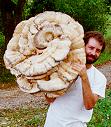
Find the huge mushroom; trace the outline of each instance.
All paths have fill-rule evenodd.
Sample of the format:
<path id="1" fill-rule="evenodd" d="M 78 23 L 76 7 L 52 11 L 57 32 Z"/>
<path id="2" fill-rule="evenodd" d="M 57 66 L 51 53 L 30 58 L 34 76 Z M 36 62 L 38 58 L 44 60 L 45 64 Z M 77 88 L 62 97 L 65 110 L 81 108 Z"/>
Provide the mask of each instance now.
<path id="1" fill-rule="evenodd" d="M 15 29 L 12 37 L 7 46 L 7 50 L 5 52 L 4 57 L 4 61 L 7 69 L 9 69 L 12 74 L 16 76 L 17 82 L 21 90 L 25 92 L 32 93 L 36 93 L 41 91 L 47 93 L 51 97 L 57 97 L 64 94 L 67 90 L 77 78 L 78 74 L 76 71 L 72 70 L 72 66 L 76 61 L 77 63 L 79 58 L 84 64 L 86 61 L 85 51 L 83 38 L 84 36 L 84 31 L 82 26 L 76 21 L 68 15 L 60 12 L 47 11 L 39 14 L 34 17 L 33 17 L 28 20 L 23 21 L 18 24 Z"/>

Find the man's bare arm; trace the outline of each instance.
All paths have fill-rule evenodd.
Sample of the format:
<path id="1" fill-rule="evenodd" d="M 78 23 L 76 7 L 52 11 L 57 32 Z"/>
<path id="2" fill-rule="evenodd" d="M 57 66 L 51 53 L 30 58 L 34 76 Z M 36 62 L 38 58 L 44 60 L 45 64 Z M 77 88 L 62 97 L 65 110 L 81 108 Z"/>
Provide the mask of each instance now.
<path id="1" fill-rule="evenodd" d="M 86 65 L 85 65 L 81 63 L 82 64 L 74 64 L 73 69 L 77 71 L 80 76 L 82 81 L 82 85 L 83 97 L 84 105 L 87 110 L 88 110 L 92 109 L 95 105 L 99 98 L 99 96 L 93 93 L 92 92 L 90 85 L 89 79 L 88 78 L 86 70 L 87 70 L 86 67 Z"/>
<path id="2" fill-rule="evenodd" d="M 81 78 L 82 81 L 82 85 L 83 97 L 85 108 L 88 110 L 92 109 L 95 105 L 99 98 L 99 96 L 95 94 L 93 94 L 91 89 L 87 74 L 86 72 Z"/>

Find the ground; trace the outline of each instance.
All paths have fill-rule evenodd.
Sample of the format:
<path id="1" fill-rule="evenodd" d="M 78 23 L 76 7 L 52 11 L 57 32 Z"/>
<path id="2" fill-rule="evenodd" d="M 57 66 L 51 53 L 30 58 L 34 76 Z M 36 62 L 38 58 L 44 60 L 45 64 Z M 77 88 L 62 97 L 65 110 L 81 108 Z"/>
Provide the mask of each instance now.
<path id="1" fill-rule="evenodd" d="M 44 97 L 43 93 L 38 93 L 37 96 L 34 96 L 30 94 L 22 92 L 17 86 L 16 84 L 14 87 L 8 88 L 4 88 L 6 89 L 2 88 L 0 90 L 0 109 L 7 109 L 5 108 L 9 109 L 7 108 L 11 109 L 16 108 L 21 106 L 28 107 L 34 107 L 43 106 L 47 104 Z M 110 87 L 111 89 L 111 61 L 109 62 L 106 63 L 106 64 L 99 66 L 96 67 L 106 76 L 106 77 L 108 81 L 107 83 L 107 87 Z"/>

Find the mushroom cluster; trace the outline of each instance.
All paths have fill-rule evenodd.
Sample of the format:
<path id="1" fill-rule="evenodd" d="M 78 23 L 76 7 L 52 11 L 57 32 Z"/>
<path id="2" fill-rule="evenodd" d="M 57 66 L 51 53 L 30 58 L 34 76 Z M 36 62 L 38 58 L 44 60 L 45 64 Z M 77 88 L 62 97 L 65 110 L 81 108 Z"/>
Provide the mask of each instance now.
<path id="1" fill-rule="evenodd" d="M 4 57 L 4 61 L 7 69 L 9 69 L 12 74 L 16 76 L 17 82 L 21 90 L 25 92 L 32 93 L 36 93 L 41 91 L 44 92 L 48 93 L 49 98 L 50 97 L 57 97 L 64 94 L 74 81 L 76 78 L 78 74 L 76 71 L 72 70 L 72 66 L 76 61 L 77 63 L 79 58 L 84 64 L 86 61 L 85 51 L 83 38 L 84 36 L 84 31 L 82 26 L 76 21 L 68 15 L 60 12 L 48 11 L 46 11 L 46 12 L 38 14 L 36 16 L 24 21 L 20 22 L 16 27 L 14 31 L 13 36 L 9 42 L 7 46 L 7 50 L 5 52 Z"/>

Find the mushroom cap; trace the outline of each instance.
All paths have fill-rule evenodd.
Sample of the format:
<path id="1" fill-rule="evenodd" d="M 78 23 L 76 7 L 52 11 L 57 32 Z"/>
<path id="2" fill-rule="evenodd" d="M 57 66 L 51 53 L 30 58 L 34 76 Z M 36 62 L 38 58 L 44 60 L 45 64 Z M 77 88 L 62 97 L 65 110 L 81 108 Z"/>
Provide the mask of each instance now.
<path id="1" fill-rule="evenodd" d="M 30 93 L 34 93 L 39 91 L 43 91 L 48 92 L 49 96 L 55 95 L 53 96 L 63 95 L 67 90 L 72 83 L 76 78 L 78 74 L 77 72 L 72 70 L 71 65 L 72 63 L 77 62 L 79 58 L 83 63 L 86 63 L 86 60 L 84 43 L 83 39 L 84 35 L 84 31 L 82 25 L 81 25 L 71 17 L 69 15 L 59 12 L 50 11 L 46 11 L 37 15 L 36 16 L 24 21 L 21 21 L 16 27 L 14 31 L 13 36 L 9 42 L 7 46 L 7 50 L 5 52 L 4 57 L 4 61 L 7 69 L 9 69 L 12 74 L 16 76 L 17 82 L 19 86 L 22 91 Z"/>

